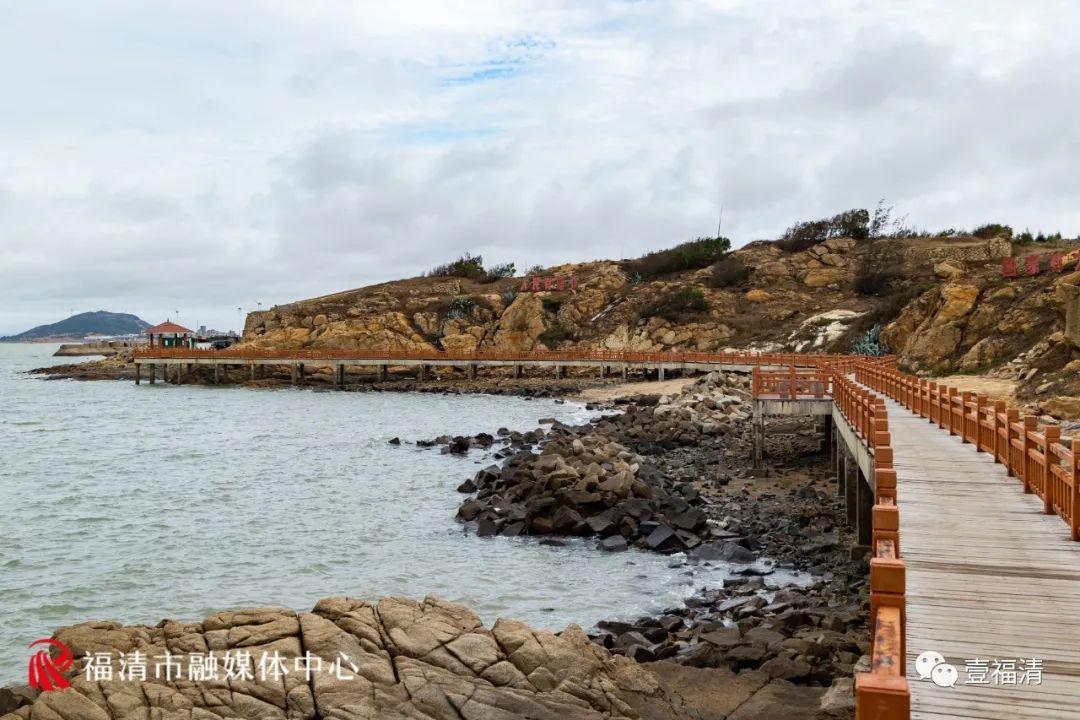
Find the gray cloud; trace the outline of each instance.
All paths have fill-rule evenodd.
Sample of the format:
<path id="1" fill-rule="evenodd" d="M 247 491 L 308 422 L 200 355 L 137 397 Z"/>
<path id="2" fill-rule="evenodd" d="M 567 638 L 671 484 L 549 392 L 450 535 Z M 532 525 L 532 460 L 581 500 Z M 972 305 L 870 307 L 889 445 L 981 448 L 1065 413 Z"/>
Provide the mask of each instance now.
<path id="1" fill-rule="evenodd" d="M 1074 166 L 1080 133 L 1076 126 L 1080 14 L 1067 3 L 845 1 L 825 4 L 719 0 L 557 3 L 522 0 L 464 9 L 441 3 L 301 6 L 284 2 L 185 4 L 153 9 L 117 0 L 94 4 L 15 4 L 0 31 L 0 129 L 5 139 L 0 168 L 0 334 L 59 318 L 70 308 L 127 310 L 157 321 L 179 307 L 184 321 L 235 327 L 242 310 L 417 273 L 464 250 L 523 265 L 626 256 L 714 231 L 719 202 L 725 205 L 724 231 L 738 242 L 773 236 L 793 222 L 888 198 L 913 224 L 930 228 L 972 225 L 990 220 L 1077 234 L 1080 220 L 1072 202 L 1080 188 Z"/>

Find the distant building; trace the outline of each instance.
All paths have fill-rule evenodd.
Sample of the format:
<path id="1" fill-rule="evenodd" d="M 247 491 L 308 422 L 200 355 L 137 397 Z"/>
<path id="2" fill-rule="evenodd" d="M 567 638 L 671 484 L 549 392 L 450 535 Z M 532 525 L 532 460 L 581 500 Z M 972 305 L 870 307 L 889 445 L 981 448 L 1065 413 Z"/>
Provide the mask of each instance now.
<path id="1" fill-rule="evenodd" d="M 149 328 L 144 331 L 148 338 L 149 347 L 176 348 L 195 348 L 195 333 L 191 330 L 169 321 Z"/>

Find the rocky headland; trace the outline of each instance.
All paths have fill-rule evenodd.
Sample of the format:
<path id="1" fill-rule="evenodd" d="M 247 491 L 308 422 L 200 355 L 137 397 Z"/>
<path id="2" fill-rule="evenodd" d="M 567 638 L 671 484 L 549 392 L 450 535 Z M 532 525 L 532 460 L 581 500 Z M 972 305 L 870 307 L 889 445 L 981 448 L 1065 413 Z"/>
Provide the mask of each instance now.
<path id="1" fill-rule="evenodd" d="M 898 354 L 902 368 L 930 378 L 956 373 L 987 374 L 1014 382 L 1017 399 L 1033 410 L 1064 420 L 1080 419 L 1080 273 L 1073 262 L 1055 271 L 1050 260 L 1077 251 L 1076 241 L 1015 242 L 1009 227 L 990 225 L 968 233 L 874 235 L 856 212 L 829 220 L 795 225 L 777 241 L 756 241 L 727 253 L 724 239 L 702 239 L 634 259 L 557 265 L 520 278 L 488 273 L 479 264 L 450 264 L 441 275 L 399 280 L 282 305 L 248 315 L 240 348 L 323 348 L 422 352 L 487 350 L 598 349 L 648 351 L 737 349 L 849 352 L 857 346 Z M 487 387 L 503 393 L 538 381 L 498 377 L 471 382 L 448 370 L 437 383 L 400 376 L 387 389 L 450 389 L 454 386 Z M 85 379 L 131 378 L 131 368 L 120 355 L 114 360 L 42 369 L 44 375 Z M 1038 256 L 1043 269 L 1036 275 L 1003 276 L 1002 259 L 1014 258 L 1024 268 L 1026 256 Z M 375 375 L 358 373 L 350 378 L 355 387 L 375 382 Z M 329 371 L 322 377 L 312 368 L 311 383 L 329 385 Z M 283 371 L 260 385 L 287 383 L 288 373 Z M 227 380 L 246 384 L 250 379 L 237 372 Z M 209 382 L 196 372 L 186 381 Z"/>

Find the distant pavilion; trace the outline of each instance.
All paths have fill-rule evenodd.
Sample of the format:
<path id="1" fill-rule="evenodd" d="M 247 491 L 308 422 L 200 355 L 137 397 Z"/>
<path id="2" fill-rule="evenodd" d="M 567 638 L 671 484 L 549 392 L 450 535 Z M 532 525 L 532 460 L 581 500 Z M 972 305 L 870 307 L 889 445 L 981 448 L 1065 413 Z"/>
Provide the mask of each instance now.
<path id="1" fill-rule="evenodd" d="M 148 347 L 177 348 L 195 348 L 195 332 L 170 321 L 167 321 L 149 328 L 144 331 L 148 336 Z"/>

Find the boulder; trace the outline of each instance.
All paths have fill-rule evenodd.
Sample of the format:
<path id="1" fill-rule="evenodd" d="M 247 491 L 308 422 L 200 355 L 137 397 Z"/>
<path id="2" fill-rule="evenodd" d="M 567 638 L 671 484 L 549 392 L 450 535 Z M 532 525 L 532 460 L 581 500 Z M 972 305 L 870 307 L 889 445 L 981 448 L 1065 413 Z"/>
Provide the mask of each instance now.
<path id="1" fill-rule="evenodd" d="M 1055 293 L 1057 300 L 1061 303 L 1065 318 L 1065 338 L 1071 343 L 1074 348 L 1080 348 L 1080 272 L 1075 272 L 1060 279 L 1055 286 Z"/>
<path id="2" fill-rule="evenodd" d="M 833 268 L 819 268 L 807 270 L 802 274 L 801 279 L 804 285 L 810 288 L 820 288 L 835 284 L 841 283 L 845 277 L 845 273 L 841 270 Z"/>
<path id="3" fill-rule="evenodd" d="M 937 277 L 950 280 L 958 278 L 963 275 L 965 270 L 961 261 L 947 258 L 934 263 L 933 271 Z"/>
<path id="4" fill-rule="evenodd" d="M 611 552 L 627 550 L 628 546 L 625 538 L 620 535 L 613 535 L 603 539 L 600 544 L 600 549 Z"/>
<path id="5" fill-rule="evenodd" d="M 1041 404 L 1041 411 L 1056 418 L 1064 420 L 1080 420 L 1080 397 L 1072 396 L 1056 396 Z"/>

